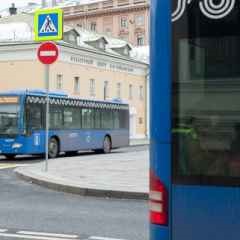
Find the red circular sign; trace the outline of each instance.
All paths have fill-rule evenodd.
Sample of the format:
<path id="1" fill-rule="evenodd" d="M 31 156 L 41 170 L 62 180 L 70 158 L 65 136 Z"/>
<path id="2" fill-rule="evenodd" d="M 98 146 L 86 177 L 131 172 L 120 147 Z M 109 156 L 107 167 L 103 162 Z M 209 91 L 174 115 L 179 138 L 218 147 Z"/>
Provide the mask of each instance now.
<path id="1" fill-rule="evenodd" d="M 54 43 L 50 42 L 44 42 L 46 43 L 42 43 L 38 49 L 38 51 L 37 53 L 39 61 L 43 63 L 44 64 L 51 64 L 55 62 L 57 60 L 59 53 L 58 47 Z"/>

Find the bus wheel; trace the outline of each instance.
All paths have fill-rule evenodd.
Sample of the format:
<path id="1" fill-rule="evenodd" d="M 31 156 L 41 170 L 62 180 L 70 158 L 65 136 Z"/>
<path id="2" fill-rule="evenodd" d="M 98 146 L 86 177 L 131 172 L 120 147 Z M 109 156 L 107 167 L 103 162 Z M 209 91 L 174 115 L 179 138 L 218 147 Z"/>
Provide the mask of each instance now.
<path id="1" fill-rule="evenodd" d="M 56 138 L 51 138 L 49 142 L 49 153 L 48 151 L 49 158 L 56 158 L 58 156 L 59 152 L 59 144 Z"/>
<path id="2" fill-rule="evenodd" d="M 109 137 L 107 135 L 104 139 L 103 146 L 103 148 L 102 152 L 106 154 L 106 153 L 110 153 L 111 151 L 111 141 Z"/>
<path id="3" fill-rule="evenodd" d="M 10 160 L 14 159 L 16 155 L 14 154 L 5 154 L 4 156 L 9 160 Z"/>

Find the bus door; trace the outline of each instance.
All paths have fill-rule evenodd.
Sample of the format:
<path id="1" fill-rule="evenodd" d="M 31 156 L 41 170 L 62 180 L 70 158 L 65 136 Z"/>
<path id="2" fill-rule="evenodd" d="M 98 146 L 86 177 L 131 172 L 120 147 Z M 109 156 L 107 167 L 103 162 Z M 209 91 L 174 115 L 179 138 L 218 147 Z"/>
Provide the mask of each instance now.
<path id="1" fill-rule="evenodd" d="M 240 129 L 240 2 L 233 0 L 224 1 L 198 0 L 187 1 L 183 0 L 172 0 L 172 119 L 172 169 L 171 212 L 170 223 L 172 240 L 238 240 L 240 236 Z"/>

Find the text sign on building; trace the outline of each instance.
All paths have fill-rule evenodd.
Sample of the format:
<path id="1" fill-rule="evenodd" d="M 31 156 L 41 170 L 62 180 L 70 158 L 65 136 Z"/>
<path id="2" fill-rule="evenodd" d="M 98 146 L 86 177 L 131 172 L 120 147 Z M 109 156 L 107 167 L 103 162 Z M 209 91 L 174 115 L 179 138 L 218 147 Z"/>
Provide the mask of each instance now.
<path id="1" fill-rule="evenodd" d="M 54 43 L 50 42 L 44 42 L 46 43 L 42 43 L 38 49 L 37 55 L 40 62 L 47 65 L 54 63 L 57 60 L 59 53 L 58 47 Z"/>
<path id="2" fill-rule="evenodd" d="M 35 12 L 34 19 L 34 25 L 35 41 L 45 41 L 62 40 L 63 36 L 63 10 L 61 9 L 46 9 L 44 10 L 38 10 Z"/>

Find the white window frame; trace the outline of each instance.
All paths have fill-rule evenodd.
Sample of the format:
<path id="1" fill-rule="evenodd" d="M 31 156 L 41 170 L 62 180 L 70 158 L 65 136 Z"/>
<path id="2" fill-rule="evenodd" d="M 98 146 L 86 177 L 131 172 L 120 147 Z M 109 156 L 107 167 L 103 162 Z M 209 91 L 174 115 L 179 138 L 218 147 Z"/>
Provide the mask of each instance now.
<path id="1" fill-rule="evenodd" d="M 95 97 L 95 79 L 90 79 L 90 95 L 91 97 Z"/>
<path id="2" fill-rule="evenodd" d="M 77 76 L 75 76 L 74 79 L 74 93 L 80 93 L 80 78 Z"/>
<path id="3" fill-rule="evenodd" d="M 144 100 L 144 89 L 142 85 L 140 86 L 139 87 L 139 98 L 140 100 Z"/>
<path id="4" fill-rule="evenodd" d="M 121 82 L 118 82 L 117 85 L 117 98 L 120 99 L 121 99 Z"/>
<path id="5" fill-rule="evenodd" d="M 133 85 L 131 84 L 129 84 L 129 99 L 132 100 L 133 98 Z"/>
<path id="6" fill-rule="evenodd" d="M 61 74 L 57 74 L 56 81 L 56 89 L 58 90 L 62 90 L 63 88 L 63 75 Z"/>

